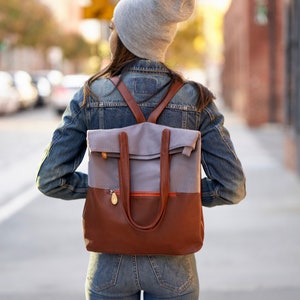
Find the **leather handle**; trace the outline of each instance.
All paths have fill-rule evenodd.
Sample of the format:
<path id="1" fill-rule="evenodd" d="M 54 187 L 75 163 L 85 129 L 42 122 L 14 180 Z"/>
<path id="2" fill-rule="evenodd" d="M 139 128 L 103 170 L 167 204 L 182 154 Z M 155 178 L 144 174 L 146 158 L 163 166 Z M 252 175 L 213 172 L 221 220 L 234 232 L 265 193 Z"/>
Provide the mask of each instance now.
<path id="1" fill-rule="evenodd" d="M 161 151 L 160 164 L 160 201 L 159 210 L 157 215 L 151 223 L 147 225 L 141 225 L 136 223 L 133 218 L 131 213 L 130 192 L 130 164 L 129 157 L 128 138 L 127 133 L 121 132 L 119 136 L 120 148 L 119 173 L 120 191 L 122 202 L 126 215 L 131 226 L 138 230 L 147 231 L 155 229 L 163 218 L 165 214 L 167 205 L 169 190 L 170 157 L 169 153 L 170 131 L 169 129 L 165 129 L 162 133 Z"/>

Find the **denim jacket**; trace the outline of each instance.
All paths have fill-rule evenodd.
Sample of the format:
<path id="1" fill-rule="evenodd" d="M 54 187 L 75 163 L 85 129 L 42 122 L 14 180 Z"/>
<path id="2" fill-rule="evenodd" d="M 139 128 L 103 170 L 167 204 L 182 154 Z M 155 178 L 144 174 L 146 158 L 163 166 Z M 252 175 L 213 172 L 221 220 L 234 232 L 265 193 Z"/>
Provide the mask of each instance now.
<path id="1" fill-rule="evenodd" d="M 93 94 L 87 96 L 87 101 L 83 105 L 84 93 L 83 87 L 76 93 L 65 111 L 60 126 L 55 130 L 51 142 L 46 151 L 37 175 L 37 185 L 40 191 L 46 195 L 67 200 L 85 198 L 87 193 L 88 185 L 88 175 L 77 170 L 84 157 L 86 150 L 86 137 L 88 129 L 107 129 L 128 126 L 136 123 L 134 117 L 121 96 L 108 78 L 101 78 L 94 81 L 91 86 Z M 245 179 L 241 164 L 236 154 L 228 132 L 223 125 L 224 121 L 223 115 L 219 112 L 214 102 L 210 103 L 205 109 L 200 112 L 195 108 L 198 90 L 188 81 L 179 91 L 171 101 L 158 119 L 157 123 L 170 126 L 201 131 L 202 140 L 202 156 L 201 161 L 205 176 L 202 180 L 202 205 L 210 207 L 225 204 L 236 204 L 245 197 Z M 146 118 L 167 91 L 163 90 L 153 97 L 152 96 L 169 80 L 168 71 L 165 66 L 157 62 L 146 60 L 138 60 L 126 71 L 123 80 L 140 106 Z"/>

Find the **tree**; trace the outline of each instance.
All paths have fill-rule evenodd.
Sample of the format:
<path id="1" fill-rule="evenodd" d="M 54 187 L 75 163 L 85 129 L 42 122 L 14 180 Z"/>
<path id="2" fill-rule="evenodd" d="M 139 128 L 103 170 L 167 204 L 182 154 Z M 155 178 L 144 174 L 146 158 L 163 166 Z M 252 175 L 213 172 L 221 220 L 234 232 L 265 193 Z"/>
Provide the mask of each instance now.
<path id="1" fill-rule="evenodd" d="M 177 34 L 167 53 L 167 58 L 168 64 L 178 67 L 185 68 L 203 68 L 205 63 L 206 47 L 206 40 L 204 32 L 204 21 L 202 9 L 197 11 L 191 20 L 187 22 L 183 23 L 179 25 Z"/>
<path id="2" fill-rule="evenodd" d="M 22 47 L 24 46 L 33 47 L 41 51 L 45 54 L 47 49 L 52 46 L 57 46 L 63 49 L 64 57 L 71 60 L 89 56 L 89 47 L 82 37 L 78 34 L 74 33 L 64 33 L 55 19 L 50 10 L 46 5 L 42 4 L 37 0 L 0 0 L 0 51 L 2 47 Z"/>
<path id="3" fill-rule="evenodd" d="M 4 0 L 0 0 L 0 5 L 1 9 L 0 14 L 0 41 L 4 41 L 13 47 L 16 46 L 31 46 L 45 48 L 57 43 L 57 38 L 58 27 L 49 9 L 36 0 L 9 0 L 11 1 Z"/>
<path id="4" fill-rule="evenodd" d="M 63 42 L 62 40 L 60 44 L 64 54 L 64 57 L 68 59 L 78 59 L 88 57 L 90 54 L 90 47 L 81 35 L 76 33 L 68 33 L 70 34 L 65 34 L 63 37 Z"/>

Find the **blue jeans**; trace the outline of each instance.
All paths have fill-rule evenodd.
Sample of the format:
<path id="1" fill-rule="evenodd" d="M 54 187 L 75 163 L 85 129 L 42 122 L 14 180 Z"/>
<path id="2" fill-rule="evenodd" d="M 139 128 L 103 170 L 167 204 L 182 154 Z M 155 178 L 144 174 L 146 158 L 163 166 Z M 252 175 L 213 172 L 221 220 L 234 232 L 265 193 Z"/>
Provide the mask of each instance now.
<path id="1" fill-rule="evenodd" d="M 199 286 L 195 260 L 194 255 L 176 256 L 135 256 L 119 255 L 92 253 L 91 252 L 86 283 L 86 300 L 93 300 L 108 299 L 137 300 L 141 298 L 141 291 L 144 291 L 144 300 L 169 299 L 198 300 L 199 294 Z"/>

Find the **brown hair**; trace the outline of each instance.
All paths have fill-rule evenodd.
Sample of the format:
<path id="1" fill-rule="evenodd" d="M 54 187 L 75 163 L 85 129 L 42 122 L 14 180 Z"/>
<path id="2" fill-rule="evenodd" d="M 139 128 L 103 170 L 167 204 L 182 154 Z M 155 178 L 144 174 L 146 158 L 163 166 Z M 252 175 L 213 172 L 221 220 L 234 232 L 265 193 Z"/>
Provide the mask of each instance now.
<path id="1" fill-rule="evenodd" d="M 95 96 L 91 90 L 90 87 L 93 81 L 94 81 L 101 77 L 108 78 L 119 75 L 121 75 L 134 61 L 141 59 L 135 55 L 128 50 L 117 35 L 117 44 L 116 51 L 110 64 L 104 69 L 94 75 L 85 83 L 84 90 L 84 96 L 83 105 L 87 104 L 86 103 L 86 98 L 88 95 Z M 202 111 L 209 103 L 215 99 L 214 95 L 205 87 L 198 83 L 192 81 L 190 82 L 199 92 L 199 93 L 196 105 L 198 111 Z M 169 72 L 170 80 L 154 94 L 157 94 L 176 79 L 183 82 L 183 78 L 177 73 L 165 66 Z M 154 95 L 150 96 L 153 97 Z"/>

